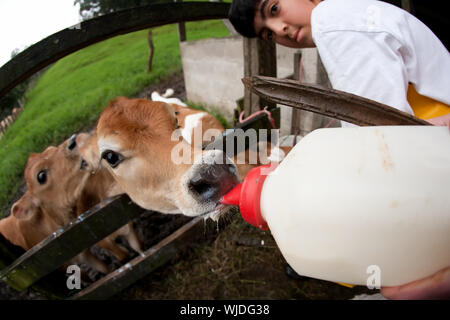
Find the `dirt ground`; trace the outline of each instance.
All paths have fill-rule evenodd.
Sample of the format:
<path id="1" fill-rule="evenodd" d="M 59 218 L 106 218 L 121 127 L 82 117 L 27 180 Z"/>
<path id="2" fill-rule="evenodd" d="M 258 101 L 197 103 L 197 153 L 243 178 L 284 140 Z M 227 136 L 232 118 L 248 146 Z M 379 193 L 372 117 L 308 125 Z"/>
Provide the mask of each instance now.
<path id="1" fill-rule="evenodd" d="M 223 217 L 230 223 L 218 231 L 215 240 L 199 244 L 193 244 L 191 249 L 182 256 L 174 263 L 166 266 L 147 276 L 112 298 L 119 300 L 152 299 L 237 299 L 241 300 L 250 299 L 350 299 L 359 294 L 376 294 L 377 290 L 370 290 L 365 287 L 348 288 L 331 282 L 302 277 L 296 278 L 287 275 L 286 270 L 287 264 L 269 231 L 263 231 L 246 224 L 241 218 L 239 212 Z"/>
<path id="2" fill-rule="evenodd" d="M 331 282 L 302 277 L 295 274 L 286 272 L 287 264 L 269 231 L 262 231 L 247 224 L 240 218 L 240 214 L 236 210 L 225 215 L 220 223 L 209 221 L 205 222 L 205 241 L 191 244 L 191 248 L 176 258 L 172 263 L 161 268 L 138 281 L 110 299 L 117 300 L 160 299 L 327 299 L 350 299 L 359 294 L 375 294 L 379 292 L 362 287 L 349 288 Z M 191 219 L 180 215 L 165 215 L 156 213 L 143 215 L 134 221 L 138 234 L 144 245 L 144 249 L 148 249 Z M 151 92 L 157 90 L 163 94 L 167 88 L 175 89 L 174 97 L 186 100 L 183 75 L 180 73 L 147 88 L 136 97 L 150 98 Z M 0 281 L 0 299 L 23 299 L 27 300 L 46 299 L 43 295 L 31 289 L 18 293 Z M 121 264 L 103 249 L 95 248 L 93 252 L 115 270 Z M 91 279 L 98 279 L 99 275 L 90 270 Z"/>

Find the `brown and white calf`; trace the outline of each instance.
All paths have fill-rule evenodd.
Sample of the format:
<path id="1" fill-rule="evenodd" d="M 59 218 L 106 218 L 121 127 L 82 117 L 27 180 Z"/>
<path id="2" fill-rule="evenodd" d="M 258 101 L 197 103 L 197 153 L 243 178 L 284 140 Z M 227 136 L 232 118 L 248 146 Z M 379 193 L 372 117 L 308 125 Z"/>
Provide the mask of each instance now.
<path id="1" fill-rule="evenodd" d="M 120 187 L 106 168 L 95 165 L 93 159 L 99 158 L 97 148 L 92 148 L 92 143 L 96 143 L 96 138 L 94 134 L 81 133 L 77 135 L 77 143 L 79 150 L 86 162 L 88 169 L 91 173 L 76 204 L 76 214 L 78 216 L 95 205 L 108 198 L 123 193 Z M 124 261 L 129 255 L 128 251 L 116 243 L 115 239 L 120 236 L 124 237 L 132 249 L 141 254 L 143 253 L 142 244 L 137 235 L 132 222 L 128 223 L 104 239 L 100 241 L 97 245 L 113 253 L 120 261 Z"/>
<path id="2" fill-rule="evenodd" d="M 103 166 L 107 167 L 124 192 L 128 194 L 133 201 L 144 208 L 165 213 L 182 213 L 188 216 L 206 215 L 212 212 L 221 211 L 218 202 L 222 196 L 232 188 L 253 165 L 235 166 L 230 159 L 226 159 L 225 153 L 221 150 L 198 151 L 185 139 L 178 128 L 176 106 L 161 102 L 150 101 L 143 99 L 131 99 L 120 97 L 110 102 L 99 118 L 96 130 L 98 151 Z M 177 161 L 181 158 L 186 158 L 190 161 Z M 237 169 L 243 166 L 243 170 Z"/>
<path id="3" fill-rule="evenodd" d="M 201 133 L 201 143 L 209 141 L 212 137 L 220 134 L 225 130 L 222 124 L 212 115 L 207 112 L 193 109 L 188 107 L 187 105 L 177 98 L 170 98 L 173 94 L 173 90 L 169 88 L 162 96 L 156 91 L 152 92 L 151 97 L 152 101 L 163 102 L 171 105 L 175 113 L 178 125 L 180 127 L 182 136 L 190 145 L 194 144 L 194 136 L 196 131 Z M 202 133 L 210 131 L 210 137 L 206 136 Z"/>

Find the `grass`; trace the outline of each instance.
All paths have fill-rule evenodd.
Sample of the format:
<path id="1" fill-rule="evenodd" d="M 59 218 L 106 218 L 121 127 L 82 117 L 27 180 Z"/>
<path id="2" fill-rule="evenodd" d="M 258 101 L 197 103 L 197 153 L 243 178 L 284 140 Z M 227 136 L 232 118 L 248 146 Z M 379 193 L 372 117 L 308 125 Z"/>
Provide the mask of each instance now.
<path id="1" fill-rule="evenodd" d="M 151 74 L 146 74 L 146 68 L 148 53 L 147 30 L 120 36 L 98 43 L 76 52 L 58 61 L 41 77 L 34 88 L 27 93 L 25 110 L 17 120 L 7 131 L 0 141 L 0 210 L 3 216 L 9 209 L 10 200 L 20 187 L 22 174 L 29 154 L 35 152 L 42 152 L 47 146 L 59 143 L 74 133 L 92 126 L 109 100 L 117 96 L 134 96 L 146 86 L 160 81 L 181 70 L 181 63 L 178 39 L 177 25 L 168 25 L 153 29 L 154 53 Z M 187 41 L 213 37 L 224 37 L 230 35 L 220 19 L 186 23 Z"/>

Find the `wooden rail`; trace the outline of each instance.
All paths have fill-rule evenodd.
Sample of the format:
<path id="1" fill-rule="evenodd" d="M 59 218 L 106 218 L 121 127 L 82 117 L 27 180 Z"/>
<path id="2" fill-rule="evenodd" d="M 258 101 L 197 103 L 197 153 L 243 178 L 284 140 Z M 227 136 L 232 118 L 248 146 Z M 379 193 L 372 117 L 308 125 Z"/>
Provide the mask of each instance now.
<path id="1" fill-rule="evenodd" d="M 144 210 L 133 203 L 127 195 L 119 195 L 108 199 L 82 214 L 75 220 L 65 227 L 58 230 L 38 244 L 29 250 L 8 267 L 0 272 L 0 277 L 16 290 L 21 291 L 27 288 L 43 277 L 56 269 L 76 255 L 85 249 L 92 246 L 124 225 L 141 214 Z"/>
<path id="2" fill-rule="evenodd" d="M 154 246 L 149 249 L 141 255 L 96 282 L 85 289 L 74 295 L 69 299 L 76 300 L 94 300 L 105 299 L 118 293 L 130 285 L 171 260 L 182 250 L 190 246 L 203 237 L 204 221 L 204 217 L 196 217 Z"/>
<path id="3" fill-rule="evenodd" d="M 178 22 L 226 18 L 230 5 L 226 3 L 192 2 L 171 3 L 157 4 L 124 10 L 88 20 L 54 34 L 29 47 L 0 68 L 0 97 L 37 71 L 71 53 L 95 43 L 118 35 L 140 30 Z"/>
<path id="4" fill-rule="evenodd" d="M 259 76 L 255 76 L 242 79 L 244 85 L 258 95 L 269 101 L 331 117 L 361 126 L 394 125 L 430 125 L 430 123 L 407 113 L 372 100 L 341 91 L 332 89 L 328 89 L 314 85 L 301 84 L 293 80 Z"/>

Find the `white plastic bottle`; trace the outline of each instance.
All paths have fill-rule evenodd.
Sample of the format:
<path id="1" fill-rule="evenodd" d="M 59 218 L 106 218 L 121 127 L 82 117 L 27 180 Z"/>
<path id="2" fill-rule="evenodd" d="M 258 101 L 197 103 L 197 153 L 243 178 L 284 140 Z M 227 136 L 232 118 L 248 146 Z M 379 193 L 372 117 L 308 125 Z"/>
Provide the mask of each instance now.
<path id="1" fill-rule="evenodd" d="M 375 286 L 396 286 L 424 278 L 450 265 L 450 130 L 446 127 L 420 126 L 388 126 L 379 127 L 336 128 L 315 130 L 301 140 L 275 170 L 266 177 L 261 174 L 261 170 L 269 171 L 266 167 L 258 167 L 249 172 L 244 181 L 223 198 L 222 203 L 239 204 L 244 220 L 256 226 L 269 228 L 287 262 L 301 275 L 338 282 L 367 286 L 371 280 Z"/>

